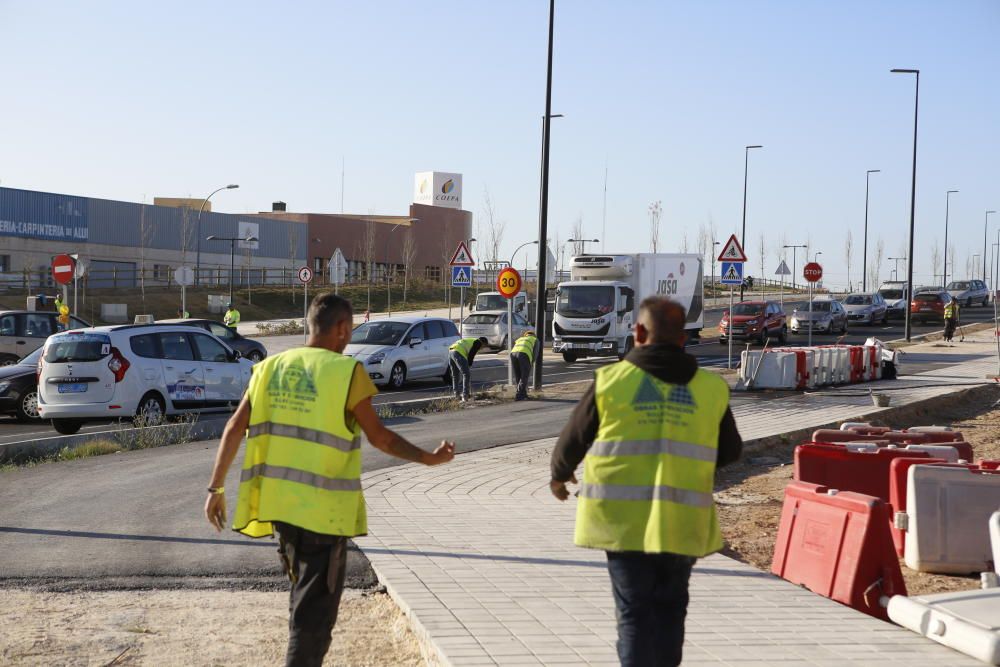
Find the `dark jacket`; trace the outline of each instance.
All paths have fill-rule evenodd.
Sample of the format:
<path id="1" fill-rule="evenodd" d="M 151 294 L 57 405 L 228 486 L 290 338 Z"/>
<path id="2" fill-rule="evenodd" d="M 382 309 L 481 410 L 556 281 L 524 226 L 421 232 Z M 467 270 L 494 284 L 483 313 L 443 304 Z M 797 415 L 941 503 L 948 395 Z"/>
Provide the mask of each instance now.
<path id="1" fill-rule="evenodd" d="M 593 383 L 577 405 L 558 439 L 551 458 L 551 478 L 556 481 L 568 481 L 586 454 L 597 435 L 599 424 Z M 664 382 L 675 384 L 687 384 L 694 376 L 698 368 L 696 358 L 684 352 L 681 348 L 670 345 L 648 345 L 634 348 L 625 359 Z M 728 407 L 720 423 L 720 428 L 716 467 L 720 468 L 738 460 L 742 452 L 742 440 L 731 411 Z"/>

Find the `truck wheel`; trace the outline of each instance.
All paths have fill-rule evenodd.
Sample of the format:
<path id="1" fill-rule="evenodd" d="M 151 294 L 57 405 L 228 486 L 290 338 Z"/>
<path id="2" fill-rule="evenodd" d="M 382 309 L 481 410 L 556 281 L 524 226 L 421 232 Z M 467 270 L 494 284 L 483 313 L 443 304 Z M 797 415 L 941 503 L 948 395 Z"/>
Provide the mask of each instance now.
<path id="1" fill-rule="evenodd" d="M 619 352 L 618 357 L 619 361 L 622 361 L 631 350 L 633 347 L 633 339 L 630 337 L 628 337 L 625 342 L 623 350 Z"/>
<path id="2" fill-rule="evenodd" d="M 578 359 L 577 355 L 573 353 L 567 352 L 563 352 L 562 354 L 564 362 L 569 363 L 575 363 Z"/>

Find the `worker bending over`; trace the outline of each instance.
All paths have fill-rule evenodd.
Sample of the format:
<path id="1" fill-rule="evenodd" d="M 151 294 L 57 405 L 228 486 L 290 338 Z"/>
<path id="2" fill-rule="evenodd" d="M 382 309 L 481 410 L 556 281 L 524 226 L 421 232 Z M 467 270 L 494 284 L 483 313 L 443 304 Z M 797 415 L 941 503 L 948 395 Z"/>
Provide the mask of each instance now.
<path id="1" fill-rule="evenodd" d="M 483 338 L 462 338 L 449 346 L 449 365 L 452 382 L 453 396 L 465 402 L 471 398 L 471 373 L 470 368 L 477 353 L 485 342 Z"/>
<path id="2" fill-rule="evenodd" d="M 527 399 L 527 390 L 532 374 L 533 361 L 539 357 L 540 341 L 536 336 L 533 330 L 528 329 L 524 331 L 522 335 L 514 344 L 511 349 L 511 361 L 516 389 L 515 400 L 518 401 Z"/>

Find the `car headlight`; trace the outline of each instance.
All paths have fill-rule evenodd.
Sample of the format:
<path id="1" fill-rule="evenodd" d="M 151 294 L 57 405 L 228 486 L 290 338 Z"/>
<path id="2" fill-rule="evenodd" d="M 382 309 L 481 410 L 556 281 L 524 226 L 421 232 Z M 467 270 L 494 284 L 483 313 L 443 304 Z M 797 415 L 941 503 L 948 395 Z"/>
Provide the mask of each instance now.
<path id="1" fill-rule="evenodd" d="M 383 362 L 386 356 L 384 352 L 379 352 L 372 355 L 366 360 L 366 364 L 373 365 L 379 364 Z"/>
<path id="2" fill-rule="evenodd" d="M 746 325 L 752 326 L 757 324 L 759 320 L 755 319 L 748 320 L 746 321 Z"/>
<path id="3" fill-rule="evenodd" d="M 11 384 L 8 380 L 8 382 L 0 382 L 0 394 L 1 394 L 7 391 Z"/>

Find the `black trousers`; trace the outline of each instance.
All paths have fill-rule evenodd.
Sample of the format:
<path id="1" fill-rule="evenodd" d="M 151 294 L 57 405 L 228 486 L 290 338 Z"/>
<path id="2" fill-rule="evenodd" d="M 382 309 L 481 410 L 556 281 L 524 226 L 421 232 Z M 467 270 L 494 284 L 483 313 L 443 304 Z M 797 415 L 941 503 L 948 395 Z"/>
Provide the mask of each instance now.
<path id="1" fill-rule="evenodd" d="M 279 555 L 292 583 L 289 604 L 289 641 L 286 657 L 286 667 L 320 667 L 331 643 L 332 635 L 344 586 L 346 571 L 347 538 L 320 534 L 285 524 L 275 524 L 280 540 Z"/>
<path id="2" fill-rule="evenodd" d="M 652 554 L 637 552 L 607 552 L 608 565 L 616 608 L 618 631 L 617 650 L 622 667 L 675 667 L 681 664 L 684 639 L 684 626 L 689 599 L 688 584 L 696 558 L 668 553 Z"/>
<path id="3" fill-rule="evenodd" d="M 528 384 L 531 380 L 531 362 L 526 354 L 517 352 L 511 354 L 512 363 L 513 377 L 516 388 L 516 393 L 515 400 L 522 400 L 527 398 L 527 390 Z"/>
<path id="4" fill-rule="evenodd" d="M 951 341 L 953 337 L 958 322 L 957 318 L 948 318 L 945 320 L 944 335 L 944 339 L 947 341 Z"/>

